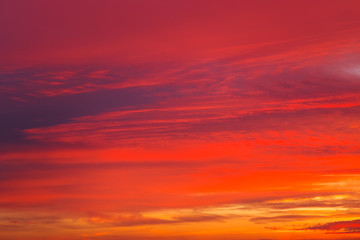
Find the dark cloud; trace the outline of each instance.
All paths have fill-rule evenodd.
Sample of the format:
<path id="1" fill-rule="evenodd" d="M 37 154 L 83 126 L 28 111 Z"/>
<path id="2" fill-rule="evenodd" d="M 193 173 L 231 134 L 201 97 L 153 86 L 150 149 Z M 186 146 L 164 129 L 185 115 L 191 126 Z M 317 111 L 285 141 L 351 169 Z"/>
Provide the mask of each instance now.
<path id="1" fill-rule="evenodd" d="M 6 93 L 1 96 L 0 103 L 2 110 L 0 114 L 1 122 L 0 131 L 1 133 L 0 142 L 4 145 L 12 143 L 28 143 L 29 141 L 25 139 L 22 130 L 32 128 L 51 126 L 63 123 L 70 123 L 72 118 L 96 114 L 108 111 L 115 108 L 130 107 L 135 107 L 151 103 L 153 100 L 149 95 L 147 90 L 130 88 L 124 89 L 94 89 L 90 91 L 86 91 L 68 95 L 57 95 L 48 97 L 40 96 L 36 96 L 38 94 L 35 89 L 30 89 L 26 93 L 26 83 L 19 82 L 14 86 L 15 92 Z M 24 101 L 19 101 L 16 97 L 24 98 Z M 86 84 L 87 78 L 80 83 Z M 30 96 L 27 94 L 34 94 L 35 96 Z"/>
<path id="2" fill-rule="evenodd" d="M 355 219 L 357 220 L 345 221 L 331 222 L 323 224 L 314 225 L 306 228 L 303 230 L 319 230 L 326 231 L 329 233 L 360 233 L 360 221 L 359 219 Z"/>
<path id="3" fill-rule="evenodd" d="M 196 104 L 200 106 L 229 105 L 238 102 L 256 102 L 254 106 L 238 106 L 228 110 L 220 109 L 209 111 L 182 111 L 163 114 L 146 113 L 113 120 L 129 124 L 122 126 L 130 131 L 117 131 L 102 136 L 102 141 L 117 144 L 125 139 L 151 139 L 164 138 L 175 139 L 199 137 L 205 133 L 214 133 L 227 131 L 247 133 L 269 130 L 303 130 L 304 126 L 311 129 L 313 124 L 318 124 L 314 119 L 326 120 L 330 116 L 345 115 L 349 117 L 358 117 L 358 106 L 349 106 L 345 104 L 357 101 L 356 96 L 360 90 L 360 83 L 336 76 L 331 78 L 319 69 L 322 59 L 316 64 L 305 64 L 302 68 L 296 69 L 292 66 L 307 60 L 306 55 L 293 57 L 291 50 L 280 54 L 269 51 L 262 56 L 233 53 L 231 57 L 217 56 L 211 60 L 187 63 L 179 62 L 179 66 L 173 63 L 133 65 L 107 68 L 101 65 L 81 66 L 36 67 L 5 72 L 0 75 L 3 93 L 0 100 L 2 125 L 0 127 L 2 145 L 12 143 L 29 143 L 35 139 L 29 140 L 23 130 L 47 127 L 77 122 L 75 118 L 128 109 L 147 109 L 159 107 L 166 101 L 178 107 Z M 306 148 L 301 151 L 317 154 L 340 152 L 344 150 L 333 146 L 326 146 L 321 149 Z M 157 123 L 137 123 L 138 119 L 159 120 Z M 130 130 L 133 125 L 140 125 L 148 128 L 137 131 Z M 105 121 L 98 130 L 106 132 L 110 128 Z M 54 142 L 49 134 L 42 142 Z M 267 106 L 273 101 L 279 101 L 276 107 Z M 72 144 L 86 144 L 86 139 L 81 140 Z M 185 118 L 187 122 L 175 122 L 180 118 Z M 283 61 L 288 58 L 287 54 L 294 58 L 289 61 Z M 96 133 L 97 128 L 87 130 Z M 348 124 L 340 126 L 345 130 Z M 84 136 L 86 131 L 78 134 Z M 169 122 L 159 123 L 164 120 Z"/>

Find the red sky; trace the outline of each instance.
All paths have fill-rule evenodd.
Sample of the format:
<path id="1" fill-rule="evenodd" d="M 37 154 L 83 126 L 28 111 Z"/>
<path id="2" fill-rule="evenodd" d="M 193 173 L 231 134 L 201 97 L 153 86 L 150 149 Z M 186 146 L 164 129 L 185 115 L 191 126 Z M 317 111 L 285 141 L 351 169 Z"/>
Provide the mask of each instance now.
<path id="1" fill-rule="evenodd" d="M 69 0 L 1 0 L 0 5 L 0 120 L 0 238 L 8 240 L 149 240 L 217 240 L 358 239 L 360 235 L 359 185 L 360 181 L 360 24 L 360 1 L 277 1 L 123 0 L 117 1 Z"/>

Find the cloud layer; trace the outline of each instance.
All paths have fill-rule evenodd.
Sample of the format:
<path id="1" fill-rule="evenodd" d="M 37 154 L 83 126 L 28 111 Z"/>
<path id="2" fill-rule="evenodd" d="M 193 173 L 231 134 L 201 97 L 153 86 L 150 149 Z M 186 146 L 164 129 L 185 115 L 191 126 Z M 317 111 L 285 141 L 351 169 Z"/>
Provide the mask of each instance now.
<path id="1" fill-rule="evenodd" d="M 359 202 L 360 164 L 358 160 L 360 151 L 360 93 L 359 60 L 360 46 L 358 1 L 251 1 L 127 1 L 17 1 L 0 2 L 1 51 L 0 66 L 0 235 L 10 240 L 163 239 L 211 239 L 349 239 L 359 234 Z"/>

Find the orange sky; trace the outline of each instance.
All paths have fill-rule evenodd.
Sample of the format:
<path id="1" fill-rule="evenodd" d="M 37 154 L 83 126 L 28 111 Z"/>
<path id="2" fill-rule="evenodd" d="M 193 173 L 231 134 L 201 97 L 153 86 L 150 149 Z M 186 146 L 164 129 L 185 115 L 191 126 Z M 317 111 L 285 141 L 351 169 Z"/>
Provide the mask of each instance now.
<path id="1" fill-rule="evenodd" d="M 360 200 L 358 188 L 360 181 L 360 26 L 360 1 L 293 1 L 131 0 L 53 0 L 2 0 L 0 4 L 0 108 L 0 239 L 15 240 L 271 240 L 360 239 Z"/>

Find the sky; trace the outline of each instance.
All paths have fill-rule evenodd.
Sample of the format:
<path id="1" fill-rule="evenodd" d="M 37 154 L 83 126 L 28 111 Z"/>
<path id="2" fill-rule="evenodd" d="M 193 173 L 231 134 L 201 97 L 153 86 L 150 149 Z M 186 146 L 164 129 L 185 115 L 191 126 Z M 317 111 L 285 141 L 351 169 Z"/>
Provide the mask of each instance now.
<path id="1" fill-rule="evenodd" d="M 356 0 L 304 0 L 298 1 L 272 0 L 190 0 L 0 0 L 0 238 L 6 240 L 316 240 L 352 240 L 360 238 L 360 40 L 360 2 Z"/>

